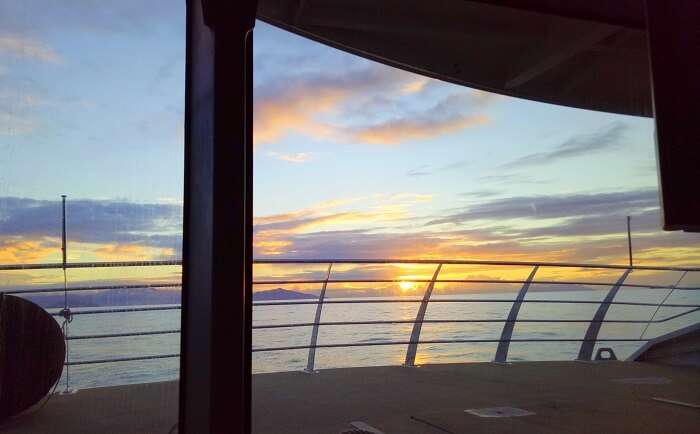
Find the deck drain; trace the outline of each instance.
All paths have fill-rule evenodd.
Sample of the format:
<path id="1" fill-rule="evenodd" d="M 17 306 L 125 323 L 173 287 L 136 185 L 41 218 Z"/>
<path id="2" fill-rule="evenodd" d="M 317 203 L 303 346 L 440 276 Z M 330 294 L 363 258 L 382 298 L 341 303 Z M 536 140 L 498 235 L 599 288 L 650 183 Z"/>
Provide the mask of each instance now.
<path id="1" fill-rule="evenodd" d="M 672 383 L 670 379 L 665 377 L 635 377 L 633 378 L 621 378 L 612 380 L 615 382 L 626 384 L 643 385 L 659 385 Z"/>
<path id="2" fill-rule="evenodd" d="M 500 418 L 511 417 L 518 417 L 534 415 L 536 414 L 533 412 L 518 408 L 512 407 L 489 407 L 491 408 L 468 409 L 464 412 L 480 417 Z"/>

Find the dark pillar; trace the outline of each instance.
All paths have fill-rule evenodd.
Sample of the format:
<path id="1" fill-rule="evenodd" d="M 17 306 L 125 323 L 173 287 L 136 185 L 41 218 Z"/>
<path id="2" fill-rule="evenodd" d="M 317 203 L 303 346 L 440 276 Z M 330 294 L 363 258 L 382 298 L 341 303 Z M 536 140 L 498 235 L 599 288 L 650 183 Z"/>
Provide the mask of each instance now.
<path id="1" fill-rule="evenodd" d="M 252 228 L 252 36 L 256 5 L 256 1 L 187 0 L 187 19 L 184 227 L 183 258 L 183 307 L 182 316 L 179 432 L 191 434 L 208 433 L 242 433 L 250 431 L 250 400 Z"/>
<path id="2" fill-rule="evenodd" d="M 700 231 L 700 37 L 700 2 L 696 0 L 646 0 L 646 7 L 653 94 L 654 113 L 656 124 L 657 156 L 663 214 L 663 227 L 667 230 Z"/>

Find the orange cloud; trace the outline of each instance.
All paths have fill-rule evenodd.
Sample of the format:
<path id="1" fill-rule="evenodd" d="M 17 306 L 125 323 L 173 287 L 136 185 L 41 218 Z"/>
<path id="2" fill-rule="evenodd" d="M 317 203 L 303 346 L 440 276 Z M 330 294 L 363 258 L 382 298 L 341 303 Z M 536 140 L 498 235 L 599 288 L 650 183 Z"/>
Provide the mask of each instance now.
<path id="1" fill-rule="evenodd" d="M 379 65 L 348 71 L 340 74 L 323 72 L 303 78 L 295 77 L 262 87 L 256 94 L 254 106 L 254 140 L 257 145 L 276 141 L 291 133 L 298 133 L 317 138 L 343 142 L 360 142 L 370 144 L 395 144 L 406 140 L 425 139 L 483 124 L 489 120 L 486 116 L 472 113 L 475 109 L 482 108 L 496 98 L 490 94 L 478 91 L 464 91 L 445 97 L 424 112 L 414 113 L 407 112 L 398 119 L 390 120 L 374 125 L 341 125 L 362 111 L 360 118 L 365 118 L 368 110 L 380 110 L 374 118 L 385 117 L 385 106 L 380 109 L 371 104 L 372 98 L 378 95 L 400 108 L 401 97 L 422 92 L 431 81 L 427 78 Z M 334 119 L 339 119 L 340 126 L 328 119 L 331 114 Z"/>
<path id="2" fill-rule="evenodd" d="M 427 77 L 419 77 L 414 80 L 407 83 L 402 86 L 401 90 L 403 94 L 411 94 L 421 92 L 430 81 Z"/>
<path id="3" fill-rule="evenodd" d="M 256 237 L 253 244 L 260 254 L 265 255 L 280 255 L 285 253 L 284 248 L 288 247 L 292 244 L 291 241 L 279 240 L 267 240 L 263 237 Z"/>
<path id="4" fill-rule="evenodd" d="M 286 93 L 256 100 L 254 106 L 254 144 L 260 144 L 274 142 L 290 132 L 298 132 L 309 136 L 332 138 L 336 133 L 335 129 L 313 119 L 317 115 L 330 110 L 346 97 L 349 91 L 330 87 L 313 90 L 303 88 L 289 89 Z"/>
<path id="5" fill-rule="evenodd" d="M 392 145 L 409 140 L 416 140 L 429 138 L 458 131 L 470 127 L 483 125 L 489 122 L 489 117 L 482 115 L 476 115 L 472 116 L 464 116 L 452 118 L 433 120 L 421 120 L 401 119 L 380 124 L 361 129 L 355 133 L 356 140 L 371 144 Z"/>
<path id="6" fill-rule="evenodd" d="M 100 259 L 109 261 L 122 260 L 151 260 L 166 257 L 172 257 L 175 251 L 171 248 L 160 248 L 142 245 L 130 244 L 108 244 L 94 249 L 93 253 Z"/>
<path id="7" fill-rule="evenodd" d="M 51 239 L 30 240 L 18 239 L 10 239 L 8 240 L 0 240 L 0 264 L 34 263 L 47 261 L 51 259 L 57 259 L 60 255 L 60 246 L 57 240 Z"/>

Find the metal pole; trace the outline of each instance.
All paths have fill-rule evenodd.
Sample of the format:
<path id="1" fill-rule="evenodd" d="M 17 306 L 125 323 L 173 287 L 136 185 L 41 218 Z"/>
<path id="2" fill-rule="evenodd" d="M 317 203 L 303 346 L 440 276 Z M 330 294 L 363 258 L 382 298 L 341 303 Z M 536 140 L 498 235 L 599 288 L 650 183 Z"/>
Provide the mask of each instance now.
<path id="1" fill-rule="evenodd" d="M 61 247 L 62 253 L 62 265 L 64 289 L 64 305 L 60 315 L 65 319 L 62 326 L 66 349 L 65 362 L 66 381 L 65 388 L 62 393 L 67 394 L 72 393 L 70 386 L 70 349 L 68 336 L 69 332 L 69 324 L 72 320 L 72 317 L 70 309 L 68 305 L 67 276 L 67 242 L 66 219 L 66 201 L 67 195 L 61 195 L 62 201 L 62 231 L 61 235 L 62 241 Z"/>
<path id="2" fill-rule="evenodd" d="M 514 301 L 509 314 L 507 320 L 504 324 L 499 344 L 495 356 L 494 361 L 500 363 L 506 363 L 510 343 L 516 320 L 521 306 L 534 277 L 540 267 L 535 265 L 526 281 L 521 288 L 517 296 L 516 301 Z"/>
<path id="3" fill-rule="evenodd" d="M 632 245 L 631 234 L 631 217 L 627 215 L 627 227 L 628 243 L 629 265 L 631 268 L 633 265 Z"/>
<path id="4" fill-rule="evenodd" d="M 322 309 L 328 282 L 330 278 L 333 263 L 330 263 L 327 270 L 326 278 L 324 282 L 318 298 L 318 303 L 315 315 L 307 361 L 307 366 L 304 372 L 310 373 L 314 373 L 316 347 L 318 338 L 319 324 L 321 319 Z"/>
<path id="5" fill-rule="evenodd" d="M 587 330 L 578 355 L 577 360 L 587 361 L 591 360 L 594 348 L 597 341 L 598 335 L 606 316 L 607 312 L 617 293 L 630 273 L 633 272 L 631 268 L 624 272 L 617 282 L 609 291 L 605 298 L 600 304 Z"/>
<path id="6" fill-rule="evenodd" d="M 404 364 L 407 367 L 414 367 L 418 344 L 420 336 L 422 325 L 430 298 L 435 284 L 443 264 L 439 264 L 436 269 L 430 282 L 427 287 L 422 301 L 419 307 L 408 346 Z"/>
<path id="7" fill-rule="evenodd" d="M 61 195 L 62 201 L 62 249 L 61 247 L 62 253 L 62 260 L 63 268 L 65 271 L 67 261 L 67 257 L 66 234 L 66 201 L 67 195 Z"/>

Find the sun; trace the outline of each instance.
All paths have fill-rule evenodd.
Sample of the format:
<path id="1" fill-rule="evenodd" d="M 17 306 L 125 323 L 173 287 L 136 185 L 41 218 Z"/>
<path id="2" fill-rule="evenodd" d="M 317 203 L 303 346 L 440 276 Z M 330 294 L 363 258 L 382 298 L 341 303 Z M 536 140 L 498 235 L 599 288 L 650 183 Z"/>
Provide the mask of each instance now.
<path id="1" fill-rule="evenodd" d="M 401 281 L 400 283 L 399 281 L 399 285 L 401 292 L 407 292 L 412 291 L 415 289 L 415 285 L 416 286 L 414 282 Z"/>

